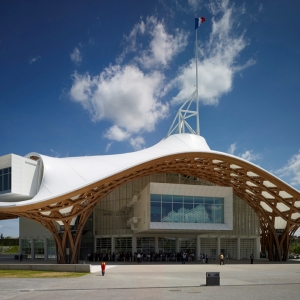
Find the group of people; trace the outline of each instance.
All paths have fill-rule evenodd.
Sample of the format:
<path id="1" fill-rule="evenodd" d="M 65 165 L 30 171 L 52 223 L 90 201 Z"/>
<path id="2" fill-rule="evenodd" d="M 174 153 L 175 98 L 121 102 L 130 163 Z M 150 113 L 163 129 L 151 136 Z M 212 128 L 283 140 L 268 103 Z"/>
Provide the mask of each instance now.
<path id="1" fill-rule="evenodd" d="M 117 253 L 96 253 L 88 254 L 88 261 L 102 261 L 104 262 L 111 261 L 118 262 L 116 261 L 129 262 L 137 262 L 139 263 L 147 261 L 147 262 L 166 261 L 181 262 L 184 264 L 195 260 L 194 254 L 191 254 L 183 251 L 178 253 L 154 253 L 156 252 L 147 253 L 135 252 L 132 256 L 132 252 L 123 253 L 125 252 Z M 199 255 L 199 259 L 203 264 L 207 264 L 209 260 L 209 256 L 203 253 Z M 224 254 L 220 252 L 219 259 L 220 265 L 225 265 L 225 259 L 229 259 L 228 255 L 224 256 Z M 253 264 L 254 258 L 253 252 L 250 257 L 250 263 Z M 20 256 L 20 261 L 22 260 L 22 256 Z"/>
<path id="2" fill-rule="evenodd" d="M 206 263 L 207 264 L 209 259 L 208 255 L 203 253 L 199 255 L 201 256 L 199 258 L 202 262 L 204 265 Z"/>
<path id="3" fill-rule="evenodd" d="M 89 253 L 87 257 L 87 261 L 102 261 L 106 262 L 110 261 L 115 262 L 139 262 L 137 263 L 146 262 L 156 262 L 160 261 L 171 262 L 190 262 L 195 260 L 195 257 L 193 253 L 182 252 L 175 253 L 160 253 L 152 252 L 148 253 L 140 252 L 136 252 L 133 254 L 130 252 L 125 253 L 123 252 L 117 253 L 119 252 L 113 253 Z M 208 263 L 208 256 L 203 254 L 200 256 L 205 258 L 203 258 L 203 263 Z"/>

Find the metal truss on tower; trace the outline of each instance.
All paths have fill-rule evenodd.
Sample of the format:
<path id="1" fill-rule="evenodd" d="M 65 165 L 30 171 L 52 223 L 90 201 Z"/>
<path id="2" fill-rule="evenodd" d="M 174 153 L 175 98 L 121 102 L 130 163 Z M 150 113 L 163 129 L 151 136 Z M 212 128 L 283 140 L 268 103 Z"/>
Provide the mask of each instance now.
<path id="1" fill-rule="evenodd" d="M 198 112 L 197 110 L 193 110 L 192 111 L 191 106 L 193 102 L 197 96 L 197 90 L 195 90 L 192 94 L 179 109 L 170 128 L 168 132 L 167 137 L 173 134 L 189 133 L 196 134 L 200 134 L 195 132 L 195 131 L 192 127 L 188 122 L 188 120 L 192 117 L 196 117 L 196 120 L 200 119 L 199 118 Z"/>

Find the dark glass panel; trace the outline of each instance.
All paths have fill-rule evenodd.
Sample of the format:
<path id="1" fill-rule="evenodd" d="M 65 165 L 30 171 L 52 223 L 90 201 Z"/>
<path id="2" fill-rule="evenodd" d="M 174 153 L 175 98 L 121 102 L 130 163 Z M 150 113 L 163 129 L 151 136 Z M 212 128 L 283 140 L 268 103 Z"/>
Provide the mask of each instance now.
<path id="1" fill-rule="evenodd" d="M 215 198 L 215 204 L 220 204 L 218 205 L 224 204 L 224 198 Z"/>
<path id="2" fill-rule="evenodd" d="M 172 203 L 172 195 L 162 195 L 162 202 L 168 203 Z"/>
<path id="3" fill-rule="evenodd" d="M 161 222 L 161 203 L 159 202 L 151 202 L 151 222 Z"/>
<path id="4" fill-rule="evenodd" d="M 150 198 L 151 196 L 150 200 L 151 198 L 151 202 L 155 201 L 156 202 L 160 202 L 161 200 L 161 195 L 159 194 L 151 194 Z"/>
<path id="5" fill-rule="evenodd" d="M 180 203 L 184 202 L 183 201 L 183 196 L 177 195 L 173 195 L 173 202 Z"/>
<path id="6" fill-rule="evenodd" d="M 204 203 L 204 198 L 202 197 L 194 196 L 194 202 L 195 204 L 199 204 Z"/>
<path id="7" fill-rule="evenodd" d="M 7 174 L 3 175 L 3 180 L 4 178 L 3 183 L 3 190 L 5 191 L 9 189 L 9 176 L 10 175 Z"/>
<path id="8" fill-rule="evenodd" d="M 209 197 L 205 197 L 205 204 L 214 204 L 214 198 Z"/>
<path id="9" fill-rule="evenodd" d="M 172 222 L 173 220 L 172 215 L 171 211 L 172 213 L 172 203 L 162 203 L 162 222 Z"/>
<path id="10" fill-rule="evenodd" d="M 222 205 L 215 205 L 214 208 L 214 223 L 224 223 L 223 217 L 224 213 L 224 206 Z"/>
<path id="11" fill-rule="evenodd" d="M 184 196 L 184 203 L 193 203 L 193 198 L 195 197 L 191 196 Z"/>
<path id="12" fill-rule="evenodd" d="M 173 209 L 175 212 L 179 212 L 177 211 L 183 208 L 183 205 L 180 203 L 173 203 Z"/>

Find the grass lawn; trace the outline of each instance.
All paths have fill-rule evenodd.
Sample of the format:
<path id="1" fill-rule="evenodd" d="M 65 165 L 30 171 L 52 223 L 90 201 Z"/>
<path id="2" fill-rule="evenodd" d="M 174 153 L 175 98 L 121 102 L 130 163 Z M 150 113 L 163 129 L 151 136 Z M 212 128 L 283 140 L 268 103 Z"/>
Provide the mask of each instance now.
<path id="1" fill-rule="evenodd" d="M 88 273 L 68 272 L 63 272 L 43 271 L 22 270 L 0 270 L 0 278 L 69 278 L 80 277 L 85 275 Z"/>

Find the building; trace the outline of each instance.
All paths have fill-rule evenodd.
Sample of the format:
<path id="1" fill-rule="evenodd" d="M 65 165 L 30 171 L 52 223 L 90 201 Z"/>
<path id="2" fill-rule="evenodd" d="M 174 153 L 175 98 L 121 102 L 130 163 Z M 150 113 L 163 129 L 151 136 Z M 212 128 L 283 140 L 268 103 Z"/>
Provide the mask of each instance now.
<path id="1" fill-rule="evenodd" d="M 30 153 L 24 157 L 11 154 L 0 157 L 0 219 L 20 217 L 20 250 L 31 259 L 56 259 L 60 263 L 76 263 L 92 252 L 121 253 L 152 252 L 168 254 L 186 252 L 197 258 L 203 252 L 214 260 L 220 252 L 234 259 L 249 259 L 252 252 L 257 260 L 262 252 L 271 260 L 286 260 L 288 256 L 289 237 L 300 227 L 300 193 L 270 173 L 253 164 L 235 156 L 211 150 L 203 137 L 195 134 L 182 133 L 171 135 L 152 147 L 137 152 L 114 155 L 83 157 L 53 158 L 36 153 Z"/>

